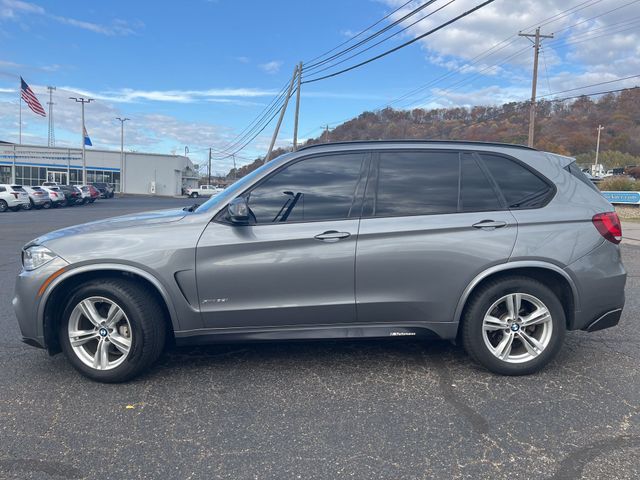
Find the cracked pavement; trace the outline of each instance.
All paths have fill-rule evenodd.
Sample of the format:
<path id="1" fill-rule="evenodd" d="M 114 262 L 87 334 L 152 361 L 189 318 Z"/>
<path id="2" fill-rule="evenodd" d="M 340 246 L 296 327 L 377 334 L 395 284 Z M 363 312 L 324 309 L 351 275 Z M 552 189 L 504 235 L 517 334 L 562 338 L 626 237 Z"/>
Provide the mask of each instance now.
<path id="1" fill-rule="evenodd" d="M 461 348 L 442 341 L 419 342 L 402 338 L 383 340 L 251 344 L 182 348 L 166 353 L 147 375 L 123 385 L 105 385 L 91 382 L 77 374 L 60 354 L 54 357 L 21 343 L 11 304 L 14 279 L 19 269 L 19 248 L 30 239 L 55 228 L 131 212 L 191 204 L 187 199 L 122 198 L 70 209 L 0 214 L 0 431 L 0 479 L 164 478 L 168 479 L 375 478 L 429 479 L 434 478 L 550 479 L 599 478 L 635 479 L 640 477 L 640 331 L 636 327 L 640 314 L 640 246 L 623 244 L 623 258 L 628 271 L 627 304 L 619 327 L 594 333 L 570 332 L 559 356 L 545 371 L 529 377 L 498 377 L 474 365 Z"/>

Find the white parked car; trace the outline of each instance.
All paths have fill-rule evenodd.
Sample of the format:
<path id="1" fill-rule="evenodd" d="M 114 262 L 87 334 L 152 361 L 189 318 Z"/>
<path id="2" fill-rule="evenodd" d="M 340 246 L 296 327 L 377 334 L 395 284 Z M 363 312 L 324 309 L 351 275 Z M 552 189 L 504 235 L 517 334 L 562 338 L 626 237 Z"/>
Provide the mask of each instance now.
<path id="1" fill-rule="evenodd" d="M 28 195 L 21 185 L 0 184 L 0 213 L 10 209 L 17 212 L 20 208 L 29 209 L 31 206 Z"/>
<path id="2" fill-rule="evenodd" d="M 44 186 L 40 187 L 47 192 L 52 203 L 52 206 L 57 207 L 62 207 L 67 206 L 68 203 L 65 194 L 60 190 L 58 186 Z"/>
<path id="3" fill-rule="evenodd" d="M 49 209 L 52 205 L 51 200 L 47 191 L 42 187 L 34 186 L 36 187 L 23 187 L 28 194 L 31 206 L 37 208 L 42 208 Z"/>
<path id="4" fill-rule="evenodd" d="M 225 189 L 221 187 L 216 185 L 202 185 L 197 188 L 187 188 L 186 191 L 187 196 L 194 198 L 201 196 L 205 197 L 209 197 L 218 194 Z"/>

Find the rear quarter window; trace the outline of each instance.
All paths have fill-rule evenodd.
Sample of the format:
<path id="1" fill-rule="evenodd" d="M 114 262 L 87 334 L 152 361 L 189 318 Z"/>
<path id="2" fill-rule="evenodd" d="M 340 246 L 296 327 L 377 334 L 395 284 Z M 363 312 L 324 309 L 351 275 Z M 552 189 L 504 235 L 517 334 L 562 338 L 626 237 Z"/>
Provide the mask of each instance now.
<path id="1" fill-rule="evenodd" d="M 554 191 L 553 187 L 539 176 L 524 166 L 509 158 L 493 154 L 481 153 L 480 155 L 490 173 L 500 189 L 506 201 L 508 208 L 512 209 L 535 208 L 539 208 L 546 205 Z"/>
<path id="2" fill-rule="evenodd" d="M 584 173 L 576 163 L 575 161 L 565 167 L 565 169 L 573 176 L 581 182 L 589 186 L 590 188 L 599 193 L 598 188 L 594 184 Z"/>

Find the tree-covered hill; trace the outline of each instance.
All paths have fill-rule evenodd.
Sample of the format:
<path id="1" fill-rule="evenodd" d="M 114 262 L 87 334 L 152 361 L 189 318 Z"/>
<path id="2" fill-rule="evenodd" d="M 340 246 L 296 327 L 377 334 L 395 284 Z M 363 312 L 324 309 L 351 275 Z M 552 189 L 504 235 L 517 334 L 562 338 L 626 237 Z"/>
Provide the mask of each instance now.
<path id="1" fill-rule="evenodd" d="M 570 101 L 559 102 L 541 100 L 537 105 L 535 140 L 536 148 L 576 157 L 580 163 L 591 164 L 595 156 L 597 128 L 600 123 L 604 128 L 601 133 L 600 160 L 608 168 L 631 165 L 640 165 L 640 87 L 613 94 L 608 94 L 597 99 L 584 96 Z M 374 112 L 366 112 L 334 128 L 329 135 L 329 141 L 400 139 L 476 140 L 526 144 L 529 118 L 529 102 L 512 102 L 497 106 L 484 106 L 431 109 L 396 110 L 389 108 Z M 262 160 L 258 158 L 255 162 L 239 169 L 238 177 L 248 173 L 261 164 Z M 328 135 L 324 134 L 319 137 L 308 140 L 307 144 L 326 143 Z M 279 149 L 274 155 L 285 152 Z"/>

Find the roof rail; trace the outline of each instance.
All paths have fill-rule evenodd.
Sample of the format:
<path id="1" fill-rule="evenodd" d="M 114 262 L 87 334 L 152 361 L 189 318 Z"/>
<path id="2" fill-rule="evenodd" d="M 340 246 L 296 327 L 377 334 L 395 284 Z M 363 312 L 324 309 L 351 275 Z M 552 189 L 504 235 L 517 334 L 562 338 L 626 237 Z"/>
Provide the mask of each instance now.
<path id="1" fill-rule="evenodd" d="M 305 150 L 313 148 L 329 146 L 352 145 L 375 144 L 389 144 L 393 143 L 408 144 L 458 144 L 467 145 L 490 146 L 517 148 L 537 151 L 537 149 L 523 145 L 497 142 L 474 141 L 462 140 L 430 140 L 426 139 L 422 140 L 418 139 L 405 139 L 403 140 L 359 140 L 347 141 L 331 142 L 309 145 L 299 148 L 298 151 Z"/>

